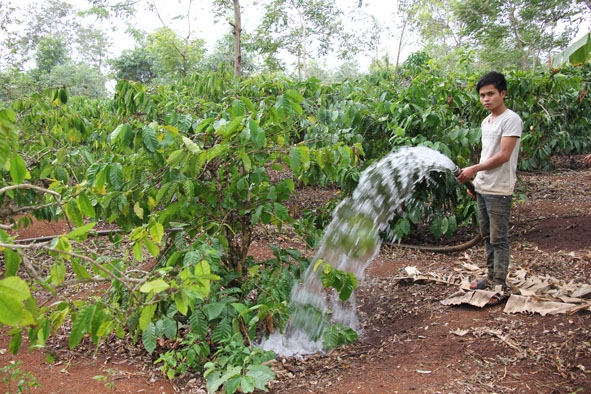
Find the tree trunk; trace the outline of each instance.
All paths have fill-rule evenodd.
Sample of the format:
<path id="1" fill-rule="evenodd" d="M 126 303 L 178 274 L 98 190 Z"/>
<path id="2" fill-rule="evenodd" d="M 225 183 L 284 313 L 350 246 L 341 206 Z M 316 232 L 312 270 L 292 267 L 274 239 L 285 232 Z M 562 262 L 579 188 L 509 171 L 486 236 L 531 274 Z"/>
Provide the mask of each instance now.
<path id="1" fill-rule="evenodd" d="M 301 44 L 297 59 L 298 79 L 303 81 L 307 76 L 307 29 L 305 17 L 303 10 L 299 8 L 294 4 L 298 13 L 301 30 L 301 34 L 299 38 Z"/>
<path id="2" fill-rule="evenodd" d="M 520 36 L 517 26 L 518 25 L 516 15 L 515 17 L 516 10 L 514 6 L 513 6 L 509 15 L 509 18 L 511 23 L 513 34 L 515 38 L 518 47 L 521 52 L 522 56 L 522 70 L 527 72 L 528 68 L 528 54 L 525 48 L 524 42 Z"/>
<path id="3" fill-rule="evenodd" d="M 402 51 L 404 45 L 405 33 L 409 22 L 409 18 L 404 18 L 404 21 L 401 30 L 398 42 L 398 46 L 395 64 L 395 70 L 397 71 L 399 67 L 401 51 Z"/>
<path id="4" fill-rule="evenodd" d="M 233 38 L 234 60 L 234 77 L 241 77 L 242 60 L 241 55 L 241 19 L 240 0 L 233 0 L 234 11 Z"/>

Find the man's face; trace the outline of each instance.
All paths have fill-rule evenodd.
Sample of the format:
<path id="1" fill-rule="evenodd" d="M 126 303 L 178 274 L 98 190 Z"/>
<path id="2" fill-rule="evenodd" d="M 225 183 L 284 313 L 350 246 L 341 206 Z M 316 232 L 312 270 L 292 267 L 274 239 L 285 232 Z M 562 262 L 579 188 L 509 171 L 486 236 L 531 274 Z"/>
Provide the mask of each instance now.
<path id="1" fill-rule="evenodd" d="M 479 91 L 480 101 L 483 106 L 489 111 L 493 112 L 500 107 L 504 105 L 504 99 L 506 95 L 506 91 L 499 92 L 493 84 L 483 86 Z"/>

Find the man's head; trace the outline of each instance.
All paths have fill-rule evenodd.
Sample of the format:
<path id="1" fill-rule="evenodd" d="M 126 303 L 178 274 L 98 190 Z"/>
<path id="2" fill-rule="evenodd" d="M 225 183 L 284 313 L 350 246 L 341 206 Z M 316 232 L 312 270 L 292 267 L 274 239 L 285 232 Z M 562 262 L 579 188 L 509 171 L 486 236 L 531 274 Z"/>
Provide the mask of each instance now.
<path id="1" fill-rule="evenodd" d="M 494 115 L 499 115 L 506 109 L 504 101 L 507 91 L 507 82 L 503 75 L 497 72 L 489 72 L 480 79 L 477 84 L 477 89 L 480 99 L 481 104 Z"/>
<path id="2" fill-rule="evenodd" d="M 476 86 L 477 93 L 480 93 L 480 91 L 483 86 L 492 85 L 497 89 L 499 93 L 507 90 L 507 82 L 503 74 L 493 71 L 486 74 L 480 78 Z"/>

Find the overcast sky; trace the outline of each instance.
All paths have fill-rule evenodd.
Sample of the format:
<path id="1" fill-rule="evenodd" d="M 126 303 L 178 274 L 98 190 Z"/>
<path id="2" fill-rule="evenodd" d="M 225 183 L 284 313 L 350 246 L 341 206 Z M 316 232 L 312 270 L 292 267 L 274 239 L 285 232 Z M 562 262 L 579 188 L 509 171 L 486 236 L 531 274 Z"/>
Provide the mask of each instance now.
<path id="1" fill-rule="evenodd" d="M 187 21 L 177 18 L 186 15 L 189 5 L 189 0 L 154 0 L 162 21 L 160 21 L 155 12 L 149 11 L 140 1 L 137 7 L 138 11 L 134 20 L 130 21 L 133 26 L 151 33 L 163 26 L 163 22 L 169 27 L 182 36 L 187 32 Z M 193 0 L 191 6 L 191 23 L 192 37 L 206 39 L 208 51 L 212 50 L 217 40 L 230 31 L 229 24 L 225 21 L 215 19 L 212 13 L 212 0 Z M 363 0 L 363 8 L 358 8 L 359 0 L 338 0 L 339 5 L 347 15 L 364 12 L 375 17 L 380 23 L 383 28 L 391 28 L 395 30 L 395 15 L 397 7 L 397 0 Z M 262 12 L 260 6 L 255 6 L 256 0 L 241 0 L 243 30 L 252 31 L 258 26 Z M 125 32 L 125 27 L 123 23 L 117 23 L 118 30 L 113 36 L 113 55 L 118 55 L 122 49 L 132 49 L 135 43 Z M 396 58 L 397 38 L 385 39 L 380 44 L 380 51 L 378 55 L 381 59 L 387 52 L 392 60 Z M 411 38 L 406 44 L 402 51 L 400 61 L 404 61 L 409 54 L 418 49 L 417 38 Z M 363 55 L 357 59 L 362 71 L 366 70 L 375 54 Z M 89 8 L 88 0 L 64 0 L 79 9 Z M 573 42 L 591 30 L 591 25 L 588 18 L 580 27 L 579 33 Z M 324 62 L 327 67 L 333 68 L 338 66 L 338 62 L 329 59 L 319 60 L 321 66 Z M 352 17 L 345 19 L 345 23 L 354 24 Z M 41 2 L 44 0 L 29 0 L 29 2 Z"/>
<path id="2" fill-rule="evenodd" d="M 137 6 L 138 12 L 134 20 L 129 22 L 135 27 L 151 33 L 163 25 L 162 21 L 176 32 L 181 35 L 187 33 L 187 21 L 177 18 L 187 14 L 189 0 L 154 0 L 162 20 L 161 22 L 156 13 L 147 10 L 141 3 Z M 212 0 L 193 0 L 191 7 L 191 23 L 192 37 L 205 39 L 208 50 L 212 50 L 217 40 L 230 31 L 230 25 L 225 21 L 215 19 L 212 12 Z M 338 0 L 338 4 L 346 12 L 363 12 L 375 16 L 383 26 L 392 25 L 397 2 L 393 0 L 364 0 L 362 8 L 357 7 L 359 0 Z M 256 6 L 254 0 L 241 0 L 243 30 L 252 31 L 259 25 L 262 12 L 260 6 Z M 125 32 L 124 23 L 117 23 L 118 31 L 113 39 L 114 44 L 113 53 L 117 54 L 123 49 L 133 49 L 134 42 Z M 79 9 L 88 8 L 88 0 L 64 0 Z M 357 59 L 362 70 L 368 68 L 371 59 L 369 54 Z M 395 43 L 390 43 L 391 48 L 382 47 L 380 56 L 384 56 L 388 50 L 392 59 L 395 55 Z M 328 67 L 336 67 L 338 63 L 325 59 Z M 408 55 L 410 49 L 406 49 L 403 59 Z M 347 18 L 345 22 L 353 23 Z"/>

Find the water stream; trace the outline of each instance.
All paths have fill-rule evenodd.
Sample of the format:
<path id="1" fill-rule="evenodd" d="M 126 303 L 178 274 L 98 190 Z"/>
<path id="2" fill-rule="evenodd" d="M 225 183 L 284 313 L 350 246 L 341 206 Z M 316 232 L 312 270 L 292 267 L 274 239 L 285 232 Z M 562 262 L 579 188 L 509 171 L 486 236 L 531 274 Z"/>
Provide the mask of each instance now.
<path id="1" fill-rule="evenodd" d="M 381 244 L 380 232 L 388 229 L 390 222 L 412 196 L 415 184 L 429 178 L 429 174 L 434 171 L 453 171 L 456 166 L 448 157 L 428 147 L 417 147 L 404 147 L 374 163 L 363 172 L 356 188 L 350 197 L 345 198 L 335 209 L 331 223 L 326 228 L 314 261 L 323 260 L 333 267 L 346 272 L 352 272 L 361 283 L 365 269 L 379 252 Z M 359 331 L 359 325 L 354 293 L 348 301 L 342 302 L 337 295 L 324 289 L 320 279 L 320 270 L 315 271 L 313 262 L 305 272 L 300 283 L 291 290 L 290 307 L 293 312 L 292 319 L 285 333 L 275 333 L 262 343 L 263 348 L 274 350 L 277 354 L 285 356 L 302 355 L 322 351 L 322 334 L 326 327 L 328 320 Z"/>

